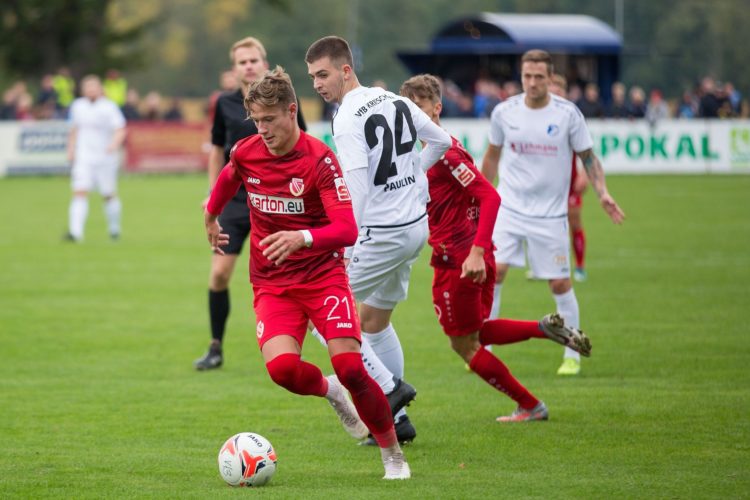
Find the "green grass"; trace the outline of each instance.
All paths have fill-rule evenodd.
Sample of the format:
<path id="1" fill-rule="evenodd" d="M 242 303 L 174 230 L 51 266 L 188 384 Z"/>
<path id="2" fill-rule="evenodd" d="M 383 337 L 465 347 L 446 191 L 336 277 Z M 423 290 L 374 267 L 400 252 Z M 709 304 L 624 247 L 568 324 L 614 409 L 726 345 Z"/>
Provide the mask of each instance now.
<path id="1" fill-rule="evenodd" d="M 244 255 L 232 282 L 233 311 L 228 327 L 224 369 L 196 374 L 191 365 L 208 344 L 206 298 L 209 252 L 204 240 L 200 204 L 206 186 L 203 177 L 126 177 L 121 183 L 124 212 L 123 239 L 118 243 L 108 242 L 100 201 L 92 197 L 86 243 L 68 246 L 58 240 L 66 225 L 69 190 L 67 178 L 0 179 L 0 497 L 63 498 L 181 497 L 345 498 L 599 498 L 612 497 L 709 498 L 750 496 L 750 338 L 745 324 L 750 300 L 750 177 L 651 176 L 611 177 L 609 186 L 629 217 L 622 228 L 611 225 L 589 192 L 584 212 L 589 245 L 588 282 L 575 285 L 584 329 L 593 337 L 594 353 L 578 379 L 562 379 L 553 375 L 561 359 L 560 347 L 541 340 L 495 349 L 522 382 L 549 405 L 552 419 L 544 424 L 502 426 L 493 417 L 512 411 L 514 403 L 465 371 L 439 329 L 430 302 L 431 272 L 425 251 L 413 274 L 409 300 L 396 310 L 395 321 L 407 358 L 407 377 L 420 391 L 409 412 L 420 436 L 405 449 L 413 471 L 412 481 L 384 483 L 377 450 L 359 447 L 343 432 L 325 401 L 295 396 L 274 385 L 266 374 L 255 339 Z M 218 474 L 216 455 L 224 439 L 239 431 L 255 431 L 272 440 L 279 457 L 279 468 L 270 486 L 251 491 L 227 488 Z M 545 283 L 526 282 L 517 270 L 504 285 L 503 317 L 537 318 L 555 307 Z M 309 338 L 304 357 L 331 372 L 324 350 Z"/>

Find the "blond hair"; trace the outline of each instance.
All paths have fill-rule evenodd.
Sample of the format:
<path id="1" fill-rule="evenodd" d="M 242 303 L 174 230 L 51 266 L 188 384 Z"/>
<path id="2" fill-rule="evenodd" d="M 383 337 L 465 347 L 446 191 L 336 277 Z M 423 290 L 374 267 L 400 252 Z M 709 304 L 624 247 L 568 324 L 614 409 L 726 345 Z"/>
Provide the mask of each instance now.
<path id="1" fill-rule="evenodd" d="M 286 107 L 290 104 L 297 102 L 296 94 L 289 76 L 282 67 L 277 65 L 273 70 L 269 70 L 259 79 L 251 84 L 244 99 L 244 107 L 249 113 L 250 107 L 254 104 L 259 104 L 266 107 L 273 107 L 277 106 Z"/>
<path id="2" fill-rule="evenodd" d="M 433 103 L 441 102 L 441 86 L 438 78 L 430 74 L 420 74 L 410 78 L 403 83 L 400 89 L 400 95 L 408 98 L 412 100 L 419 99 L 426 99 Z"/>
<path id="3" fill-rule="evenodd" d="M 256 48 L 259 52 L 263 60 L 266 61 L 267 59 L 267 55 L 266 50 L 264 46 L 257 38 L 253 37 L 246 37 L 234 43 L 230 49 L 229 53 L 230 61 L 234 64 L 234 55 L 235 51 L 239 48 Z"/>

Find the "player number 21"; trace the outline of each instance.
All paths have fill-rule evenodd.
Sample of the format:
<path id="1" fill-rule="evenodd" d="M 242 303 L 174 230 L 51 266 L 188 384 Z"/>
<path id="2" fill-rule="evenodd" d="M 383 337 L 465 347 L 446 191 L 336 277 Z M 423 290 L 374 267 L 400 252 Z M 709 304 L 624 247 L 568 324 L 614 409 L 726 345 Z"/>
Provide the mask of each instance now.
<path id="1" fill-rule="evenodd" d="M 351 320 L 351 310 L 347 296 L 338 297 L 332 295 L 325 298 L 324 302 L 324 306 L 329 306 L 329 304 L 333 304 L 328 314 L 327 319 L 329 321 L 342 319 L 341 314 L 336 312 L 342 304 L 346 314 L 346 320 Z"/>
<path id="2" fill-rule="evenodd" d="M 396 156 L 411 152 L 416 141 L 416 130 L 408 106 L 402 101 L 394 101 L 393 103 L 396 108 L 395 123 L 395 138 L 385 117 L 380 114 L 375 114 L 369 117 L 364 128 L 366 140 L 369 147 L 373 149 L 379 142 L 376 130 L 382 128 L 383 147 L 374 179 L 374 186 L 385 185 L 388 178 L 398 174 L 396 165 L 393 159 L 393 151 L 395 146 Z M 402 142 L 404 118 L 409 129 L 411 139 L 406 142 Z"/>

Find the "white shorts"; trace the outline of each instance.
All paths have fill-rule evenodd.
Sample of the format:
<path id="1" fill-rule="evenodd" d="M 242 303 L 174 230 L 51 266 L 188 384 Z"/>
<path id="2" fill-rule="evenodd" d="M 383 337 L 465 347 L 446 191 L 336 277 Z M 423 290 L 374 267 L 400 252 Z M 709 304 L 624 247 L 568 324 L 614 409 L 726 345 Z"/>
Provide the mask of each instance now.
<path id="1" fill-rule="evenodd" d="M 405 227 L 391 228 L 367 228 L 362 231 L 353 249 L 348 269 L 349 280 L 356 299 L 378 309 L 391 310 L 400 302 L 407 298 L 411 268 L 427 240 L 428 230 L 427 217 Z"/>
<path id="2" fill-rule="evenodd" d="M 524 267 L 526 263 L 524 252 L 525 243 L 529 266 L 535 277 L 543 279 L 557 279 L 570 277 L 568 221 L 566 216 L 555 218 L 537 218 L 527 217 L 507 209 L 501 205 L 493 232 L 493 242 L 496 247 L 495 254 L 495 261 L 499 264 L 508 264 L 513 267 Z"/>
<path id="3" fill-rule="evenodd" d="M 94 160 L 76 160 L 71 171 L 71 186 L 73 191 L 92 191 L 95 187 L 102 196 L 109 196 L 116 193 L 117 187 L 117 175 L 119 163 L 119 158 L 116 156 Z"/>

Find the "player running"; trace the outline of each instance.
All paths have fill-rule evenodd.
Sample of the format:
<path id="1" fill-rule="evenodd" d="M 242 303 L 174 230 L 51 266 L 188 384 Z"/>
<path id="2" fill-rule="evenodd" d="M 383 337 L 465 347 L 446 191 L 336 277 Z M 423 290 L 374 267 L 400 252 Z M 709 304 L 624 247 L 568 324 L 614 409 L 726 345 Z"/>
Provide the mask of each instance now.
<path id="1" fill-rule="evenodd" d="M 369 377 L 361 359 L 359 322 L 343 261 L 343 247 L 353 244 L 357 235 L 349 194 L 336 158 L 327 146 L 301 131 L 297 123 L 297 101 L 291 81 L 282 68 L 278 67 L 252 84 L 245 99 L 245 106 L 259 133 L 240 141 L 234 146 L 229 162 L 218 177 L 205 211 L 206 232 L 213 251 L 221 253 L 229 238 L 218 223 L 218 215 L 243 184 L 246 188 L 253 222 L 250 257 L 250 277 L 253 287 L 257 337 L 269 374 L 274 382 L 295 394 L 327 397 L 352 436 L 364 438 L 369 430 L 380 447 L 386 479 L 408 479 L 410 470 L 397 441 L 393 421 L 385 395 L 375 381 Z M 309 319 L 326 339 L 335 375 L 325 379 L 317 366 L 301 360 L 301 351 Z M 347 399 L 343 386 L 351 393 L 353 404 Z"/>
<path id="2" fill-rule="evenodd" d="M 482 172 L 491 183 L 501 170 L 498 191 L 503 200 L 493 234 L 497 277 L 491 316 L 496 317 L 499 311 L 502 284 L 510 266 L 524 266 L 524 246 L 528 254 L 529 263 L 534 276 L 548 280 L 559 313 L 570 327 L 579 328 L 579 308 L 570 277 L 567 207 L 573 152 L 579 156 L 602 207 L 614 223 L 620 224 L 626 216 L 608 191 L 601 163 L 592 150 L 592 141 L 582 114 L 575 105 L 565 99 L 549 93 L 548 88 L 553 71 L 551 56 L 543 50 L 530 50 L 522 56 L 522 82 L 524 93 L 506 100 L 495 107 L 490 118 L 489 145 L 482 162 Z M 558 370 L 558 375 L 577 375 L 581 369 L 579 352 L 566 348 L 562 365 Z"/>
<path id="3" fill-rule="evenodd" d="M 430 234 L 429 243 L 433 249 L 431 264 L 434 269 L 433 300 L 438 319 L 454 350 L 483 379 L 518 403 L 518 407 L 511 415 L 498 417 L 498 422 L 520 422 L 548 419 L 548 407 L 516 380 L 504 364 L 482 346 L 491 344 L 500 345 L 523 341 L 532 338 L 548 338 L 589 356 L 591 348 L 589 340 L 582 332 L 564 325 L 563 319 L 557 314 L 546 315 L 540 322 L 499 319 L 486 321 L 490 309 L 495 278 L 495 266 L 491 236 L 501 200 L 494 188 L 479 172 L 470 155 L 454 137 L 452 147 L 427 173 L 431 201 L 427 205 Z M 401 87 L 401 95 L 410 98 L 437 124 L 442 110 L 440 84 L 436 77 L 429 75 L 418 75 L 407 80 Z"/>
<path id="4" fill-rule="evenodd" d="M 425 204 L 427 200 L 427 182 L 423 169 L 429 168 L 450 146 L 450 136 L 435 124 L 410 101 L 378 87 L 362 87 L 354 71 L 352 54 L 347 41 L 334 35 L 318 39 L 309 47 L 305 59 L 314 88 L 325 101 L 341 104 L 332 124 L 334 140 L 347 184 L 351 194 L 355 218 L 360 231 L 356 244 L 347 254 L 349 258 L 348 273 L 353 291 L 359 303 L 363 337 L 386 368 L 401 380 L 404 374 L 404 358 L 401 343 L 390 320 L 396 304 L 406 299 L 411 268 L 426 240 L 428 232 Z M 403 410 L 395 416 L 402 440 L 413 439 L 416 433 Z M 413 149 L 418 138 L 426 143 L 420 155 Z"/>

